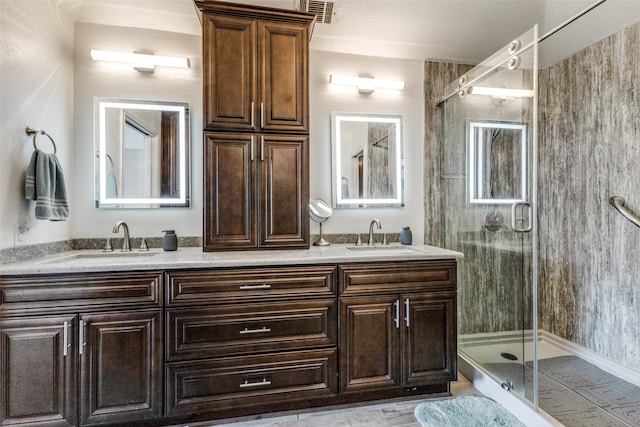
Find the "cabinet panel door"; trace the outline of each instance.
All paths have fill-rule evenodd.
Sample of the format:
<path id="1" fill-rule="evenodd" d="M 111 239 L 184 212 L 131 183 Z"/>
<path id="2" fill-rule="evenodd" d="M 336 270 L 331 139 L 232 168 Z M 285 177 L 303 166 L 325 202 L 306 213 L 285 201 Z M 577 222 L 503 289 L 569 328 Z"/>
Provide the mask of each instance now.
<path id="1" fill-rule="evenodd" d="M 401 297 L 404 308 L 403 347 L 403 387 L 413 386 L 435 384 L 456 380 L 457 376 L 456 313 L 456 292 L 444 292 L 442 293 L 408 294 Z"/>
<path id="2" fill-rule="evenodd" d="M 262 131 L 277 132 L 308 132 L 308 33 L 308 28 L 306 24 L 260 21 L 258 25 L 259 55 L 259 63 L 264 72 L 260 77 L 260 123 Z"/>
<path id="3" fill-rule="evenodd" d="M 82 424 L 121 423 L 159 418 L 162 412 L 162 319 L 162 310 L 154 311 L 89 315 L 81 316 L 79 328 L 80 345 L 82 349 L 81 364 L 80 416 Z"/>
<path id="4" fill-rule="evenodd" d="M 254 136 L 247 134 L 206 134 L 204 144 L 204 181 L 205 196 L 204 235 L 204 250 L 253 248 L 257 247 L 255 199 L 255 155 Z"/>
<path id="5" fill-rule="evenodd" d="M 75 352 L 78 348 L 68 346 L 65 353 L 65 344 L 71 345 L 75 329 L 75 316 L 60 316 L 59 317 L 29 318 L 0 321 L 0 384 L 2 388 L 0 396 L 0 425 L 13 425 L 71 426 L 76 424 Z M 66 339 L 64 327 L 66 321 Z"/>
<path id="6" fill-rule="evenodd" d="M 343 298 L 340 302 L 340 380 L 341 392 L 359 391 L 373 389 L 396 387 L 400 385 L 399 370 L 398 343 L 399 331 L 396 325 L 398 310 L 396 304 L 398 300 L 396 296 L 376 296 L 372 297 L 363 297 Z"/>
<path id="7" fill-rule="evenodd" d="M 260 247 L 276 246 L 281 247 L 309 247 L 309 217 L 307 213 L 308 198 L 308 138 L 304 136 L 261 135 L 261 171 L 259 192 L 261 213 L 260 228 Z"/>
<path id="8" fill-rule="evenodd" d="M 204 120 L 204 129 L 231 129 L 245 131 L 258 130 L 255 117 L 257 106 L 255 102 L 257 98 L 256 55 L 256 31 L 257 23 L 256 19 L 228 17 L 203 14 L 203 32 Z"/>

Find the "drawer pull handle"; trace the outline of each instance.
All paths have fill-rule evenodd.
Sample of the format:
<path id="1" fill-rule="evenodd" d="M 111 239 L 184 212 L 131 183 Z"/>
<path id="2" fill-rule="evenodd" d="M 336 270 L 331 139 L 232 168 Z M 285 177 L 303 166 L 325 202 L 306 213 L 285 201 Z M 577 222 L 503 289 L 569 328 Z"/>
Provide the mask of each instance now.
<path id="1" fill-rule="evenodd" d="M 244 328 L 244 330 L 242 330 L 241 329 L 240 334 L 249 334 L 262 333 L 271 332 L 271 328 L 263 327 L 259 329 L 252 329 Z"/>
<path id="2" fill-rule="evenodd" d="M 260 284 L 258 285 L 241 285 L 240 288 L 242 290 L 246 290 L 265 289 L 270 289 L 272 285 L 268 284 Z"/>
<path id="3" fill-rule="evenodd" d="M 253 387 L 266 386 L 271 385 L 271 381 L 264 377 L 261 381 L 257 382 L 249 382 L 249 380 L 244 380 L 244 382 L 240 384 L 240 388 L 246 388 Z"/>

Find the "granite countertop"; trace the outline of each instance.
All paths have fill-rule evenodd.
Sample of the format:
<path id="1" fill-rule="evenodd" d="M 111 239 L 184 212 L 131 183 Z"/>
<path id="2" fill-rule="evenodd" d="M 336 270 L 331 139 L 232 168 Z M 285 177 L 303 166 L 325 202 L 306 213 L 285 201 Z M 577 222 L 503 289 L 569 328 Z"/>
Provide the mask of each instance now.
<path id="1" fill-rule="evenodd" d="M 154 249 L 145 252 L 137 250 L 126 252 L 115 251 L 106 253 L 100 250 L 77 250 L 64 252 L 36 259 L 0 265 L 0 275 L 18 275 L 83 272 L 162 270 L 198 268 L 211 268 L 314 264 L 381 261 L 456 259 L 463 258 L 462 253 L 426 245 L 403 246 L 398 244 L 370 246 L 358 246 L 338 244 L 322 247 L 312 247 L 307 250 L 279 250 L 245 251 L 203 252 L 202 247 L 192 247 L 180 248 L 176 251 L 170 252 Z"/>

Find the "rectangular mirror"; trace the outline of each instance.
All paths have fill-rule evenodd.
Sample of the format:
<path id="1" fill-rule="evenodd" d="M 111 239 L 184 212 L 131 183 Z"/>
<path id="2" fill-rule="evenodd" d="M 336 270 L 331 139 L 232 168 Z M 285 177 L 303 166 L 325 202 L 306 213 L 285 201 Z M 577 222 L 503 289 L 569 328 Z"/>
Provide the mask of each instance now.
<path id="1" fill-rule="evenodd" d="M 527 128 L 526 124 L 515 122 L 505 122 L 471 120 L 467 121 L 468 164 L 468 190 L 470 203 L 511 204 L 517 201 L 525 201 L 527 197 Z"/>
<path id="2" fill-rule="evenodd" d="M 332 112 L 332 187 L 333 205 L 338 208 L 381 207 L 400 207 L 404 205 L 403 192 L 404 185 L 402 147 L 403 116 L 397 115 L 346 113 Z"/>
<path id="3" fill-rule="evenodd" d="M 95 123 L 96 171 L 95 194 L 96 208 L 140 208 L 189 207 L 189 103 L 127 100 L 96 98 L 95 103 L 96 119 Z"/>

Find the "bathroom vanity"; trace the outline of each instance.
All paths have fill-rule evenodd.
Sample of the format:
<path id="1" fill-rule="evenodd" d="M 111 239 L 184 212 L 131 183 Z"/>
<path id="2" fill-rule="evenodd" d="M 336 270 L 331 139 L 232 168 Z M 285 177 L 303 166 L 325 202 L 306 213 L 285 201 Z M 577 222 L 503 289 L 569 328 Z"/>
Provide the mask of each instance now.
<path id="1" fill-rule="evenodd" d="M 73 251 L 33 261 L 0 266 L 1 424 L 90 425 L 165 425 L 424 394 L 448 394 L 450 381 L 456 380 L 456 263 L 461 254 L 428 246 L 392 246 L 366 250 L 336 245 L 303 251 L 231 252 L 205 253 L 199 248 L 183 248 L 178 251 L 104 255 L 91 251 Z"/>

